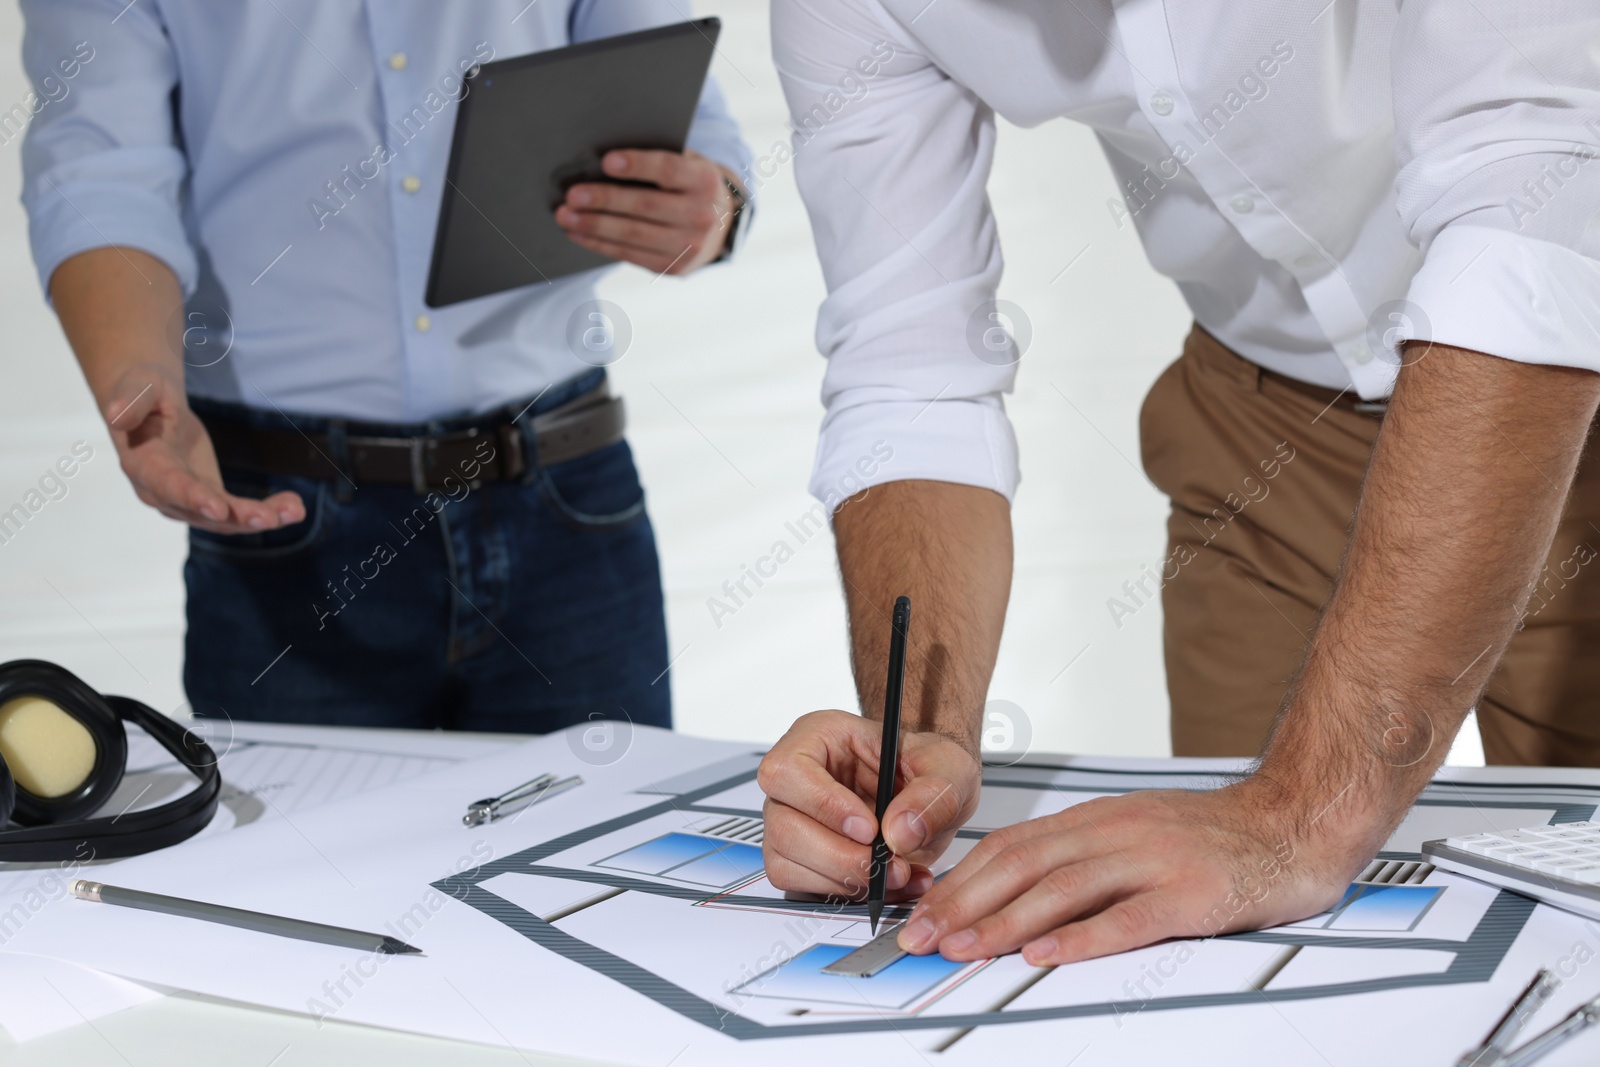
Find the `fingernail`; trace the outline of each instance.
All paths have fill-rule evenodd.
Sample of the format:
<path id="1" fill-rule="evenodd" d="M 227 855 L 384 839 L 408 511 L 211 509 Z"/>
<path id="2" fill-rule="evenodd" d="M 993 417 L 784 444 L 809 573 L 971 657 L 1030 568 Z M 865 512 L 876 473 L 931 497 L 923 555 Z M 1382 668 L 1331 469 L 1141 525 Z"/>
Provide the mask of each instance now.
<path id="1" fill-rule="evenodd" d="M 918 952 L 932 945 L 937 935 L 937 929 L 926 917 L 906 922 L 897 939 L 898 944 L 908 952 Z"/>
<path id="2" fill-rule="evenodd" d="M 604 157 L 603 165 L 605 169 L 611 172 L 621 172 L 626 170 L 628 165 L 626 156 L 621 153 L 610 153 Z"/>
<path id="3" fill-rule="evenodd" d="M 266 525 L 266 520 L 262 517 L 257 515 L 252 517 L 248 520 L 248 524 L 251 528 L 260 529 Z"/>
<path id="4" fill-rule="evenodd" d="M 1025 961 L 1032 965 L 1038 966 L 1053 957 L 1057 950 L 1058 944 L 1054 937 L 1046 936 L 1030 943 L 1023 948 L 1023 956 Z"/>
<path id="5" fill-rule="evenodd" d="M 977 935 L 971 928 L 955 933 L 944 939 L 940 946 L 941 951 L 960 953 L 967 951 L 977 943 Z"/>
<path id="6" fill-rule="evenodd" d="M 904 888 L 909 879 L 906 869 L 902 864 L 891 862 L 886 873 L 886 888 L 890 890 L 898 890 Z"/>
<path id="7" fill-rule="evenodd" d="M 931 874 L 925 871 L 918 871 L 911 878 L 906 888 L 909 895 L 916 897 L 926 894 L 932 888 L 933 878 Z"/>
<path id="8" fill-rule="evenodd" d="M 565 225 L 572 225 L 576 223 L 579 217 L 577 213 L 564 204 L 558 208 L 556 215 L 558 224 Z"/>
<path id="9" fill-rule="evenodd" d="M 588 206 L 592 201 L 592 194 L 587 190 L 579 188 L 572 191 L 569 196 L 570 202 L 578 206 Z"/>
<path id="10" fill-rule="evenodd" d="M 872 844 L 875 836 L 874 827 L 870 821 L 860 816 L 851 816 L 846 819 L 842 827 L 844 834 L 851 839 L 862 844 Z"/>
<path id="11" fill-rule="evenodd" d="M 898 851 L 907 852 L 914 851 L 923 845 L 926 831 L 926 825 L 920 816 L 912 811 L 897 817 L 894 836 Z"/>

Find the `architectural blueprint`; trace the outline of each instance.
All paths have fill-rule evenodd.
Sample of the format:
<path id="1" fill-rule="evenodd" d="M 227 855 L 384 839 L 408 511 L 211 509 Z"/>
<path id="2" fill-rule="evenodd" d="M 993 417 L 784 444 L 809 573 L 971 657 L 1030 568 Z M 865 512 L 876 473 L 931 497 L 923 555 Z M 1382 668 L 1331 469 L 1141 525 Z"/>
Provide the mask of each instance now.
<path id="1" fill-rule="evenodd" d="M 1031 968 L 1016 955 L 961 965 L 935 956 L 902 959 L 869 978 L 833 978 L 821 968 L 870 938 L 861 906 L 784 898 L 762 875 L 758 751 L 637 728 L 621 756 L 601 760 L 586 751 L 579 728 L 501 753 L 100 870 L 104 881 L 391 933 L 423 948 L 424 956 L 384 958 L 225 928 L 208 930 L 203 949 L 186 951 L 174 917 L 71 902 L 40 916 L 15 938 L 16 950 L 61 958 L 148 983 L 306 1014 L 602 1062 L 650 1065 L 853 1062 L 914 1065 L 992 1063 L 1008 1056 L 1077 1067 L 1134 1063 L 1296 1064 L 1453 1063 L 1541 965 L 1565 978 L 1550 1014 L 1600 993 L 1600 926 L 1427 866 L 1417 856 L 1422 840 L 1462 833 L 1590 818 L 1600 803 L 1600 772 L 1453 768 L 1430 787 L 1381 852 L 1329 912 L 1271 930 L 1160 944 L 1117 956 L 1053 968 Z M 1235 766 L 1217 763 L 1036 756 L 986 771 L 983 802 L 941 866 L 942 871 L 991 830 L 1093 798 L 1147 788 L 1214 789 Z M 466 803 L 545 771 L 583 775 L 585 785 L 507 819 L 470 829 L 460 823 Z M 1595 1050 L 1579 1040 L 1548 1066 L 1584 1062 Z"/>
<path id="2" fill-rule="evenodd" d="M 977 1027 L 1202 1007 L 1215 1008 L 1487 981 L 1494 974 L 1536 906 L 1530 900 L 1434 871 L 1417 853 L 1421 840 L 1480 823 L 1519 825 L 1589 819 L 1600 796 L 1593 788 L 1566 789 L 1464 784 L 1431 786 L 1394 839 L 1330 912 L 1278 929 L 1170 944 L 1145 951 L 1134 969 L 1127 959 L 1038 970 L 1013 957 L 964 965 L 933 957 L 906 957 L 869 978 L 834 977 L 820 970 L 870 938 L 863 906 L 786 900 L 762 876 L 760 796 L 753 779 L 758 756 L 751 754 L 649 788 L 663 799 L 624 817 L 544 841 L 435 886 L 536 942 L 699 1024 L 744 1041 L 803 1034 L 931 1031 L 945 1038 L 922 1046 L 945 1052 Z M 1182 771 L 1120 771 L 1034 760 L 986 770 L 982 806 L 959 840 L 956 857 L 991 829 L 1095 797 L 1148 788 L 1212 788 L 1218 776 Z M 734 912 L 747 932 L 736 940 L 719 935 Z M 642 943 L 641 927 L 672 931 L 672 937 Z M 1084 981 L 1087 971 L 1121 981 Z M 751 958 L 751 943 L 767 949 Z"/>

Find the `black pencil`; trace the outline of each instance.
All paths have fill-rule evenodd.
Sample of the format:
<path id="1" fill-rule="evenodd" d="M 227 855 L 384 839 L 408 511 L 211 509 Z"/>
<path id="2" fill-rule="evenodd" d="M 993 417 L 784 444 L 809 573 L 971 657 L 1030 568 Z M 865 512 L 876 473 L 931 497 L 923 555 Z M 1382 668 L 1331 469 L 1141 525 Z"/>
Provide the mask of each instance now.
<path id="1" fill-rule="evenodd" d="M 872 931 L 875 936 L 884 905 L 886 876 L 892 855 L 883 835 L 883 817 L 894 796 L 897 776 L 899 735 L 906 648 L 911 606 L 909 597 L 899 596 L 894 606 L 889 654 L 876 806 L 878 831 L 873 843 L 868 896 L 868 907 Z"/>
<path id="2" fill-rule="evenodd" d="M 269 934 L 386 954 L 415 954 L 423 951 L 393 937 L 296 919 L 130 889 L 79 879 L 71 885 L 72 894 L 81 899 L 211 922 Z"/>

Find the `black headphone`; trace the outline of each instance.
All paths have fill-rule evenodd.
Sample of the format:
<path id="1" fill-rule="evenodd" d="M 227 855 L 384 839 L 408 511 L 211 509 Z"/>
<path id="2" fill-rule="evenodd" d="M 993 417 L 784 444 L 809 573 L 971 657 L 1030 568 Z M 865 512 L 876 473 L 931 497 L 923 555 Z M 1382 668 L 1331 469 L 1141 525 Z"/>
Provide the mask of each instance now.
<path id="1" fill-rule="evenodd" d="M 61 666 L 37 660 L 18 660 L 0 665 L 0 829 L 12 820 L 22 828 L 0 831 L 0 863 L 120 858 L 159 849 L 187 839 L 206 826 L 215 814 L 222 784 L 216 756 L 207 743 L 175 721 L 130 698 L 100 694 Z M 200 786 L 173 801 L 144 810 L 86 818 L 103 805 L 122 780 L 127 758 L 126 721 L 141 727 L 199 779 Z"/>

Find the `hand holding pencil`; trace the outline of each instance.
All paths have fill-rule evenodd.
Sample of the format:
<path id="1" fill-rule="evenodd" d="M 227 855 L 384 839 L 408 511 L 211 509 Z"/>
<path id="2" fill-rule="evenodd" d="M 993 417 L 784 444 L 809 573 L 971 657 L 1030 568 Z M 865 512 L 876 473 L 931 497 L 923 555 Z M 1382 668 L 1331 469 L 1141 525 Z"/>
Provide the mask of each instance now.
<path id="1" fill-rule="evenodd" d="M 880 778 L 883 725 L 878 721 L 841 710 L 818 711 L 802 716 L 767 754 L 757 778 L 766 795 L 764 853 L 769 881 L 777 888 L 801 894 L 861 900 L 870 892 L 874 842 L 881 833 L 891 855 L 884 871 L 884 902 L 888 904 L 918 898 L 934 886 L 930 869 L 975 809 L 982 780 L 975 735 L 965 744 L 946 733 L 925 728 L 917 718 L 918 702 L 905 709 L 898 747 L 898 787 L 880 819 L 875 804 Z M 925 663 L 908 639 L 903 669 L 915 672 Z"/>

